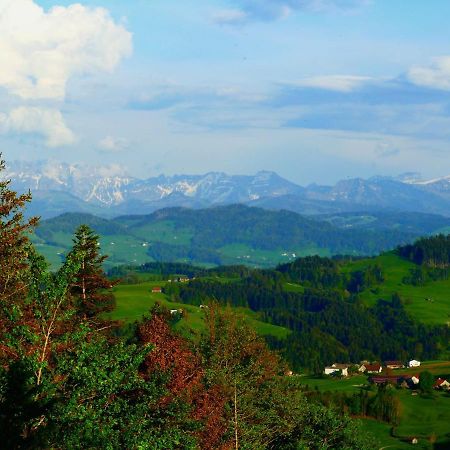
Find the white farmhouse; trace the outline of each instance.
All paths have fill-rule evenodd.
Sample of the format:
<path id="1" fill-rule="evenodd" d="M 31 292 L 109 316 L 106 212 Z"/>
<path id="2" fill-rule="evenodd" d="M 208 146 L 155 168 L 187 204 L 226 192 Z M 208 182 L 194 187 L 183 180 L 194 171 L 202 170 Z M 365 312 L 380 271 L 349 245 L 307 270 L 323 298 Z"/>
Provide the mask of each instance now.
<path id="1" fill-rule="evenodd" d="M 408 362 L 408 367 L 419 367 L 421 364 L 421 362 L 416 360 L 412 360 Z"/>
<path id="2" fill-rule="evenodd" d="M 349 366 L 345 364 L 334 363 L 332 366 L 325 367 L 324 372 L 325 375 L 330 375 L 334 373 L 341 372 L 342 376 L 348 376 L 348 370 Z"/>

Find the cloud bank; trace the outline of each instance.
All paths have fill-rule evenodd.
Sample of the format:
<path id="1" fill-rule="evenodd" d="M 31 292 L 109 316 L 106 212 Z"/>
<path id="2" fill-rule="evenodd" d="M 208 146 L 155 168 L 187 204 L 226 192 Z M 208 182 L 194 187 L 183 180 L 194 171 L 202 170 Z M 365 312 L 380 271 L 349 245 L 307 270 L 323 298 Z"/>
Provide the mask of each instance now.
<path id="1" fill-rule="evenodd" d="M 73 144 L 75 141 L 75 136 L 65 123 L 61 112 L 55 109 L 31 107 L 19 107 L 14 109 L 8 114 L 4 114 L 0 115 L 0 130 L 6 133 L 15 133 L 19 134 L 24 133 L 39 134 L 45 137 L 47 146 L 53 148 Z"/>
<path id="2" fill-rule="evenodd" d="M 123 58 L 131 54 L 132 46 L 132 35 L 120 24 L 115 23 L 106 9 L 86 7 L 80 4 L 74 4 L 67 7 L 55 6 L 47 12 L 32 0 L 0 0 L 0 86 L 11 96 L 22 101 L 64 101 L 68 82 L 72 77 L 96 74 L 100 72 L 111 72 Z M 8 123 L 7 130 L 38 133 L 46 136 L 48 146 L 66 145 L 73 142 L 73 135 L 67 127 L 59 111 L 39 108 L 34 103 L 33 107 L 24 107 L 11 111 L 3 123 Z M 51 127 L 50 118 L 54 118 L 55 122 Z"/>
<path id="3" fill-rule="evenodd" d="M 131 54 L 131 34 L 121 25 L 114 23 L 107 10 L 100 8 L 90 8 L 77 4 L 66 7 L 57 6 L 51 9 L 48 13 L 31 0 L 0 0 L 0 84 L 10 92 L 24 99 L 64 99 L 67 81 L 74 75 L 91 74 L 100 71 L 112 71 L 123 57 Z"/>
<path id="4" fill-rule="evenodd" d="M 102 139 L 98 142 L 98 146 L 102 151 L 107 152 L 120 152 L 127 149 L 129 146 L 129 141 L 123 138 L 118 138 L 108 135 Z"/>
<path id="5" fill-rule="evenodd" d="M 431 65 L 427 66 L 413 66 L 408 72 L 408 76 L 409 80 L 417 85 L 437 89 L 447 90 L 450 91 L 450 56 L 443 56 L 434 59 Z"/>

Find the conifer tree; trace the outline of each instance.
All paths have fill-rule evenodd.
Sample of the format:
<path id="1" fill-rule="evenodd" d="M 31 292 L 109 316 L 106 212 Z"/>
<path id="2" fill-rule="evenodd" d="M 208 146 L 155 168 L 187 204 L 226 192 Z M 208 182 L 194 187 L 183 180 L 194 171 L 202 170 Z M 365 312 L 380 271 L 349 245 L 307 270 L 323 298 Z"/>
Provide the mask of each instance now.
<path id="1" fill-rule="evenodd" d="M 75 231 L 74 243 L 73 247 L 67 258 L 70 258 L 76 255 L 80 258 L 80 268 L 75 277 L 75 280 L 72 286 L 71 293 L 75 297 L 77 313 L 81 318 L 89 319 L 93 319 L 103 312 L 110 311 L 113 309 L 115 300 L 111 290 L 115 283 L 107 278 L 102 266 L 103 262 L 107 259 L 107 255 L 101 255 L 99 251 L 99 236 L 87 225 L 82 225 Z"/>
<path id="2" fill-rule="evenodd" d="M 28 250 L 29 241 L 28 234 L 37 224 L 39 218 L 32 218 L 25 221 L 23 211 L 25 206 L 31 199 L 31 193 L 19 195 L 14 191 L 10 189 L 11 181 L 2 179 L 2 173 L 5 169 L 5 163 L 1 158 L 0 152 L 0 302 L 7 301 L 11 302 L 16 297 L 21 295 L 22 298 L 27 285 L 25 277 L 26 275 Z"/>

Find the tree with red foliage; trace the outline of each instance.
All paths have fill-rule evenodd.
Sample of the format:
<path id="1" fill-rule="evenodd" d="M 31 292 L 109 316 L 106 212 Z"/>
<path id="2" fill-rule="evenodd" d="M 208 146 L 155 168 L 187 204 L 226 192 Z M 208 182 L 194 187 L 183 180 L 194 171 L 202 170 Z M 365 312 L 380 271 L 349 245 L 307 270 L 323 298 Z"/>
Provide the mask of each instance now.
<path id="1" fill-rule="evenodd" d="M 169 394 L 162 401 L 166 404 L 177 399 L 181 399 L 192 407 L 192 418 L 202 423 L 202 428 L 196 434 L 203 449 L 213 449 L 228 448 L 223 442 L 223 436 L 227 429 L 227 419 L 225 415 L 225 408 L 227 400 L 225 390 L 220 384 L 206 385 L 205 370 L 202 366 L 202 357 L 195 353 L 190 343 L 173 331 L 170 325 L 171 314 L 158 304 L 152 309 L 152 315 L 150 319 L 146 319 L 138 328 L 138 339 L 145 344 L 153 344 L 153 348 L 146 358 L 142 366 L 144 376 L 149 377 L 153 374 L 165 374 L 167 378 L 166 384 Z"/>
<path id="2" fill-rule="evenodd" d="M 181 396 L 188 398 L 192 398 L 194 390 L 198 388 L 203 375 L 200 358 L 193 353 L 189 346 L 188 342 L 173 332 L 169 324 L 170 314 L 167 310 L 163 310 L 158 304 L 153 308 L 151 318 L 146 320 L 138 327 L 138 335 L 140 342 L 146 344 L 153 343 L 153 349 L 147 356 L 144 362 L 142 369 L 144 375 L 148 376 L 155 372 L 162 372 L 168 375 L 167 388 L 172 397 Z"/>

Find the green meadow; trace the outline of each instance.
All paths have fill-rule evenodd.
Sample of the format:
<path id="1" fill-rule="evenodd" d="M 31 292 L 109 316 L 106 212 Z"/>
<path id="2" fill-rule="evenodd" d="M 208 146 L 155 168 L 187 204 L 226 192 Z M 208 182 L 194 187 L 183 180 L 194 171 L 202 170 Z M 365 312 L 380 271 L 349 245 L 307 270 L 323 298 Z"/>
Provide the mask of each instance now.
<path id="1" fill-rule="evenodd" d="M 137 284 L 119 284 L 114 289 L 114 294 L 116 298 L 116 309 L 107 315 L 112 319 L 121 321 L 125 324 L 141 320 L 144 316 L 148 315 L 152 307 L 158 302 L 169 309 L 182 309 L 184 313 L 182 319 L 176 324 L 176 328 L 185 331 L 190 331 L 197 332 L 202 330 L 204 325 L 203 319 L 204 315 L 204 310 L 196 306 L 173 302 L 164 293 L 152 293 L 152 287 L 163 287 L 165 282 L 155 281 L 148 281 Z M 271 335 L 281 338 L 286 337 L 290 331 L 285 328 L 270 324 L 259 320 L 258 314 L 246 308 L 235 308 L 245 317 L 249 324 L 261 335 Z"/>
<path id="2" fill-rule="evenodd" d="M 389 252 L 374 258 L 361 260 L 347 264 L 344 270 L 349 272 L 363 268 L 370 264 L 379 264 L 382 268 L 385 281 L 377 287 L 373 287 L 362 292 L 360 297 L 369 305 L 373 305 L 380 298 L 389 299 L 393 293 L 397 292 L 405 302 L 405 309 L 418 321 L 429 324 L 450 324 L 450 279 L 430 282 L 423 286 L 415 286 L 403 283 L 403 278 L 409 275 L 409 270 L 416 266 L 411 262 L 407 261 L 393 253 Z"/>
<path id="3" fill-rule="evenodd" d="M 402 407 L 402 413 L 399 425 L 394 428 L 389 424 L 370 419 L 362 419 L 363 429 L 373 434 L 376 438 L 381 448 L 389 448 L 393 450 L 401 450 L 409 448 L 432 449 L 431 441 L 436 442 L 436 449 L 450 448 L 450 393 L 436 391 L 430 396 L 423 396 L 406 389 L 399 389 L 398 391 Z M 366 376 L 357 375 L 343 379 L 327 377 L 306 376 L 298 375 L 298 382 L 307 386 L 312 390 L 317 389 L 321 391 L 356 393 L 362 388 L 366 389 L 368 384 Z M 393 374 L 419 373 L 425 369 L 431 372 L 436 376 L 450 378 L 450 361 L 430 361 L 423 363 L 420 368 L 413 369 L 395 370 Z M 419 443 L 413 447 L 409 441 L 413 437 L 418 438 Z"/>

